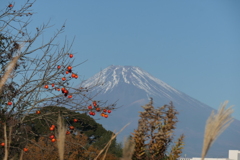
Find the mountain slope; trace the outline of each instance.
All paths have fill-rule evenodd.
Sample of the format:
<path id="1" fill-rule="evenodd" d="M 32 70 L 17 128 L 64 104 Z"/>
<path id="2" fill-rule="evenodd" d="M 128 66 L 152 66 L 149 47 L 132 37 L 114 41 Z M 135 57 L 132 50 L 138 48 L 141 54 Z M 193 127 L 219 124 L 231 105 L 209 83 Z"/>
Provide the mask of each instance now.
<path id="1" fill-rule="evenodd" d="M 132 124 L 122 132 L 118 137 L 118 141 L 122 141 L 124 136 L 128 136 L 137 126 L 139 111 L 142 111 L 141 105 L 142 106 L 149 102 L 149 97 L 153 98 L 155 107 L 159 107 L 172 101 L 178 112 L 179 112 L 178 119 L 179 120 L 175 134 L 178 136 L 183 133 L 186 135 L 185 144 L 185 148 L 183 151 L 183 156 L 185 153 L 189 157 L 201 155 L 201 149 L 203 141 L 203 136 L 205 124 L 208 117 L 214 109 L 175 89 L 164 82 L 152 76 L 148 73 L 137 67 L 125 66 L 109 66 L 109 67 L 85 81 L 81 86 L 90 88 L 96 86 L 90 91 L 93 93 L 99 93 L 96 99 L 103 100 L 108 100 L 109 104 L 118 100 L 118 105 L 122 106 L 110 115 L 109 119 L 102 119 L 100 120 L 104 127 L 110 130 L 120 130 L 123 126 L 129 122 Z M 224 132 L 214 144 L 207 156 L 216 157 L 222 156 L 227 157 L 228 151 L 230 149 L 240 149 L 240 140 L 239 136 L 240 130 L 240 122 L 236 119 L 225 133 Z"/>

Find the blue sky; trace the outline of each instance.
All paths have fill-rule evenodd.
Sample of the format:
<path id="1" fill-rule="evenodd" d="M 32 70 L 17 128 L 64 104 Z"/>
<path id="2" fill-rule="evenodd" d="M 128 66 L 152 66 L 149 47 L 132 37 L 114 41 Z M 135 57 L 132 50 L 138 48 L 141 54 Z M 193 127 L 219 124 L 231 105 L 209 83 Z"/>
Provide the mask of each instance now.
<path id="1" fill-rule="evenodd" d="M 213 0 L 209 1 L 205 0 L 201 1 L 185 0 L 153 0 L 149 1 L 143 0 L 123 0 L 119 1 L 107 0 L 98 1 L 74 0 L 37 0 L 32 8 L 35 13 L 32 20 L 33 29 L 38 26 L 50 20 L 50 24 L 54 24 L 53 27 L 44 33 L 44 38 L 50 37 L 54 30 L 58 29 L 66 21 L 66 27 L 65 31 L 58 39 L 59 43 L 63 43 L 66 36 L 69 41 L 76 37 L 72 49 L 77 62 L 89 60 L 78 68 L 79 73 L 87 79 L 110 65 L 126 65 L 137 66 L 170 85 L 175 88 L 204 103 L 212 107 L 217 109 L 222 101 L 229 100 L 229 105 L 235 105 L 234 117 L 240 120 L 240 45 L 240 1 L 236 0 Z"/>

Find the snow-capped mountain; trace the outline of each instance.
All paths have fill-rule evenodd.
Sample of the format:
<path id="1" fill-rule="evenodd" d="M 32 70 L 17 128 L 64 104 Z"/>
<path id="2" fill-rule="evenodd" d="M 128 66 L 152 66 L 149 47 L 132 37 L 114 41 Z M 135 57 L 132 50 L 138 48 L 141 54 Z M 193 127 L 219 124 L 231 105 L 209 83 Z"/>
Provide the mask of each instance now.
<path id="1" fill-rule="evenodd" d="M 118 84 L 123 83 L 131 84 L 137 87 L 138 88 L 143 90 L 150 95 L 157 95 L 162 94 L 166 97 L 170 98 L 168 94 L 165 92 L 171 92 L 179 94 L 181 97 L 181 92 L 178 91 L 173 88 L 162 81 L 152 76 L 148 73 L 142 70 L 138 67 L 122 66 L 110 66 L 86 81 L 85 84 L 87 86 L 92 85 L 90 86 L 94 85 L 99 82 L 104 84 L 104 85 L 97 88 L 96 89 L 96 90 L 100 90 L 104 93 L 108 92 L 109 91 L 111 92 Z M 95 81 L 100 77 L 101 77 L 100 81 Z"/>
<path id="2" fill-rule="evenodd" d="M 157 107 L 168 104 L 171 100 L 179 113 L 178 118 L 177 130 L 175 130 L 176 138 L 181 134 L 185 134 L 185 148 L 182 155 L 187 154 L 187 157 L 197 156 L 200 157 L 206 120 L 214 109 L 206 105 L 176 89 L 149 74 L 138 67 L 126 66 L 110 66 L 95 75 L 82 83 L 80 87 L 85 87 L 92 88 L 90 93 L 99 93 L 95 99 L 100 100 L 107 100 L 110 104 L 118 100 L 117 105 L 122 107 L 119 108 L 110 115 L 108 119 L 101 119 L 100 122 L 106 129 L 119 131 L 126 123 L 131 122 L 131 125 L 124 130 L 117 138 L 118 141 L 123 141 L 123 137 L 127 136 L 137 128 L 139 111 L 143 111 L 142 106 L 149 102 L 149 97 L 153 97 L 154 106 Z M 228 150 L 232 149 L 236 149 L 240 150 L 240 122 L 236 119 L 227 130 L 222 134 L 211 148 L 207 156 L 214 157 L 228 157 Z"/>
<path id="3" fill-rule="evenodd" d="M 154 77 L 148 73 L 144 71 L 138 67 L 124 66 L 109 66 L 100 72 L 96 74 L 92 77 L 85 81 L 83 84 L 84 87 L 88 87 L 91 86 L 92 88 L 93 86 L 92 92 L 101 92 L 101 94 L 107 94 L 112 92 L 122 85 L 133 86 L 138 89 L 146 93 L 144 98 L 155 97 L 160 97 L 163 99 L 167 99 L 168 103 L 170 101 L 169 100 L 174 102 L 178 104 L 179 103 L 183 101 L 194 104 L 197 101 L 193 99 L 189 99 L 187 95 L 175 89 L 164 82 Z M 201 107 L 206 107 L 203 103 Z M 93 87 L 94 86 L 98 86 L 97 87 Z"/>

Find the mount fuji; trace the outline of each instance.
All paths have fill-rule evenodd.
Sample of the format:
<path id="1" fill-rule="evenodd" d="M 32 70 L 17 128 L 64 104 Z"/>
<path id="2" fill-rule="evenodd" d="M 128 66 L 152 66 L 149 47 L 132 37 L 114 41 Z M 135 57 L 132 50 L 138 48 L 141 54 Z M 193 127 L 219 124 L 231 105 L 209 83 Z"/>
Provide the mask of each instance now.
<path id="1" fill-rule="evenodd" d="M 91 93 L 98 93 L 94 99 L 99 100 L 107 101 L 109 104 L 117 101 L 117 105 L 122 106 L 112 112 L 107 119 L 100 118 L 99 122 L 107 129 L 113 131 L 118 131 L 126 124 L 130 122 L 132 123 L 117 137 L 117 142 L 122 142 L 124 137 L 128 136 L 137 128 L 139 116 L 139 111 L 143 111 L 142 107 L 149 102 L 149 97 L 153 98 L 154 107 L 159 107 L 165 104 L 169 104 L 171 100 L 179 114 L 177 115 L 178 119 L 177 127 L 174 133 L 176 139 L 182 134 L 186 135 L 184 141 L 185 145 L 183 151 L 182 156 L 193 157 L 200 157 L 203 143 L 203 138 L 206 121 L 209 116 L 214 109 L 206 105 L 176 89 L 149 74 L 138 67 L 126 66 L 110 66 L 95 75 L 82 83 L 80 87 L 85 87 L 92 88 Z M 227 130 L 220 135 L 208 152 L 207 157 L 228 157 L 228 150 L 240 150 L 240 121 L 234 119 L 233 123 L 227 128 Z"/>

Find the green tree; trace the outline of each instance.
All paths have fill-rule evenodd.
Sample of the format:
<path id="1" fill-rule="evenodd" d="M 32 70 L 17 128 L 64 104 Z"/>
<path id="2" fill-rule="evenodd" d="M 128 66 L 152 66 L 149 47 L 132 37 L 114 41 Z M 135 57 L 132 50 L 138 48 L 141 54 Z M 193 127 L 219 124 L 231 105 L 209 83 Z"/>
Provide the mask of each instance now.
<path id="1" fill-rule="evenodd" d="M 87 136 L 89 146 L 92 145 L 96 148 L 100 150 L 105 146 L 110 139 L 113 133 L 114 132 L 105 129 L 102 125 L 98 123 L 91 117 L 85 113 L 81 113 L 73 111 L 63 107 L 51 106 L 46 106 L 48 107 L 44 107 L 40 110 L 41 114 L 37 115 L 37 117 L 35 113 L 30 114 L 25 118 L 25 122 L 24 124 L 31 127 L 31 131 L 28 135 L 30 139 L 35 138 L 36 142 L 40 137 L 44 137 L 48 138 L 50 134 L 55 134 L 55 131 L 50 131 L 49 129 L 52 125 L 56 125 L 57 123 L 58 113 L 61 112 L 65 122 L 66 123 L 69 129 L 70 126 L 74 126 L 75 129 L 73 130 L 68 129 L 72 134 L 77 133 L 83 134 Z M 111 145 L 109 149 L 109 153 L 113 154 L 119 157 L 121 157 L 122 150 L 121 145 L 117 143 L 115 138 L 115 140 L 113 140 Z M 77 122 L 74 122 L 74 119 L 77 119 Z"/>

